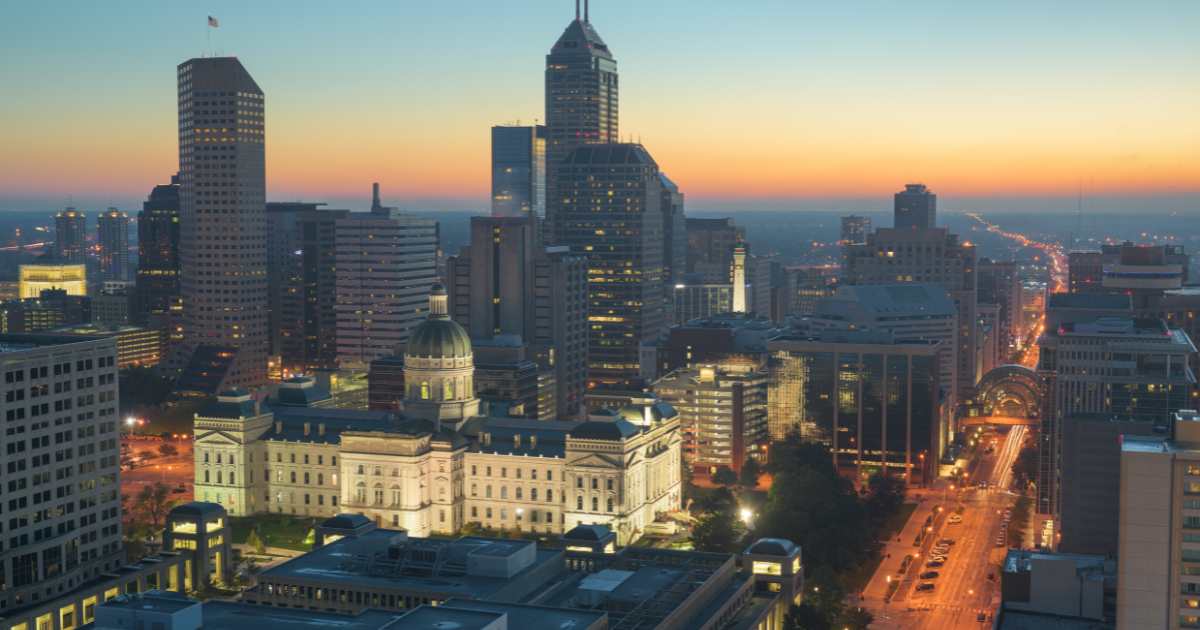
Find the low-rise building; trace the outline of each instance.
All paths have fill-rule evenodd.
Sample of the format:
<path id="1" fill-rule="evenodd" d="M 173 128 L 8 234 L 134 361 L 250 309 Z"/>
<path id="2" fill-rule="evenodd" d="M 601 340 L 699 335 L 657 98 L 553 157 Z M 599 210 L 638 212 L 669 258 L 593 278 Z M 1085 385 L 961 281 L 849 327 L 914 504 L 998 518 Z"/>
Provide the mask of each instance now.
<path id="1" fill-rule="evenodd" d="M 765 463 L 769 438 L 767 423 L 767 373 L 752 363 L 731 361 L 723 363 L 702 364 L 672 372 L 653 384 L 654 393 L 679 413 L 683 442 L 682 446 L 685 459 L 693 466 L 693 471 L 709 475 L 724 467 L 739 473 L 748 460 Z"/>

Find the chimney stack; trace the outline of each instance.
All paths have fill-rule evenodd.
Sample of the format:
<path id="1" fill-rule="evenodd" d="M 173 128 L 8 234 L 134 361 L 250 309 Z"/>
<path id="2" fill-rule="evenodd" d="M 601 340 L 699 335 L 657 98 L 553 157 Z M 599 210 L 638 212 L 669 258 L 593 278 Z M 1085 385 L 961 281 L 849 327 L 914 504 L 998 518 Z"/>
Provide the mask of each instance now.
<path id="1" fill-rule="evenodd" d="M 380 184 L 375 181 L 372 185 L 373 194 L 372 197 L 372 205 L 371 207 L 372 211 L 377 211 L 382 208 L 380 193 Z"/>
<path id="2" fill-rule="evenodd" d="M 306 436 L 310 435 L 311 426 L 311 422 L 305 422 L 303 426 L 304 427 L 303 434 Z"/>

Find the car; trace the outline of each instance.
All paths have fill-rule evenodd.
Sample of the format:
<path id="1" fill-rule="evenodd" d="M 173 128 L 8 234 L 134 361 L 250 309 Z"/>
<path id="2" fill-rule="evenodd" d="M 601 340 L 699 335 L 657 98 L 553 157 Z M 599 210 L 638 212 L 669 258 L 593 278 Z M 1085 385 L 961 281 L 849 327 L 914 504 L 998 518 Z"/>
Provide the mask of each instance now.
<path id="1" fill-rule="evenodd" d="M 947 561 L 947 559 L 945 556 L 936 555 L 932 556 L 931 555 L 931 560 L 939 562 L 943 562 L 943 563 Z"/>
<path id="2" fill-rule="evenodd" d="M 1002 548 L 1006 546 L 1005 540 L 1001 539 L 997 539 L 995 545 L 995 547 L 1000 548 Z"/>
<path id="3" fill-rule="evenodd" d="M 943 561 L 934 560 L 926 563 L 925 566 L 927 568 L 939 568 L 945 565 Z"/>
<path id="4" fill-rule="evenodd" d="M 943 545 L 955 545 L 955 539 L 949 538 L 943 538 L 938 541 L 938 544 Z"/>
<path id="5" fill-rule="evenodd" d="M 935 584 L 928 582 L 923 582 L 916 587 L 916 591 L 927 592 L 935 590 Z"/>
<path id="6" fill-rule="evenodd" d="M 986 622 L 987 618 L 987 614 L 983 612 L 979 612 L 976 617 L 977 622 Z"/>
<path id="7" fill-rule="evenodd" d="M 936 571 L 927 571 L 919 575 L 919 578 L 923 580 L 929 580 L 938 578 L 940 574 Z"/>
<path id="8" fill-rule="evenodd" d="M 962 517 L 958 514 L 953 514 L 948 517 L 947 522 L 950 524 L 958 524 L 962 522 Z"/>
<path id="9" fill-rule="evenodd" d="M 176 494 L 181 494 L 186 492 L 186 488 L 183 486 L 177 486 L 171 490 L 171 493 Z"/>

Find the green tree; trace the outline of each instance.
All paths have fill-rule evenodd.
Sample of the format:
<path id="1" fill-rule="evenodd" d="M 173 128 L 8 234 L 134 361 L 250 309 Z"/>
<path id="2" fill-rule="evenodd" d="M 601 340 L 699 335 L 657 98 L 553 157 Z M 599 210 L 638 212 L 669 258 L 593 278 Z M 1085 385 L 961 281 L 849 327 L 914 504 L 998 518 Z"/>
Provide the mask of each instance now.
<path id="1" fill-rule="evenodd" d="M 757 461 L 753 459 L 747 459 L 743 465 L 740 474 L 740 480 L 741 485 L 751 488 L 756 487 L 761 473 L 761 468 Z"/>
<path id="2" fill-rule="evenodd" d="M 157 482 L 153 484 L 142 487 L 136 496 L 135 503 L 150 527 L 156 532 L 162 529 L 166 516 L 175 503 L 175 500 L 171 498 L 170 487 L 163 483 Z"/>
<path id="3" fill-rule="evenodd" d="M 303 543 L 307 548 L 311 549 L 315 543 L 315 529 L 310 528 L 307 532 L 305 537 Z"/>
<path id="4" fill-rule="evenodd" d="M 692 533 L 692 541 L 695 548 L 700 551 L 727 553 L 736 553 L 741 551 L 741 545 L 745 530 L 741 523 L 730 509 L 707 513 L 700 518 Z"/>
<path id="5" fill-rule="evenodd" d="M 867 488 L 868 492 L 865 507 L 874 527 L 878 528 L 903 506 L 905 486 L 903 480 L 898 477 L 879 472 L 871 476 L 868 481 Z"/>
<path id="6" fill-rule="evenodd" d="M 1023 448 L 1012 466 L 1012 476 L 1014 486 L 1020 491 L 1024 491 L 1028 485 L 1030 481 L 1036 479 L 1038 472 L 1038 452 L 1036 448 Z"/>
<path id="7" fill-rule="evenodd" d="M 246 540 L 246 544 L 259 554 L 264 554 L 266 550 L 266 546 L 259 535 L 256 528 L 252 528 L 249 533 Z"/>
<path id="8" fill-rule="evenodd" d="M 711 478 L 714 484 L 725 486 L 732 486 L 738 482 L 738 477 L 729 467 L 721 466 L 712 474 Z"/>
<path id="9" fill-rule="evenodd" d="M 172 391 L 172 383 L 158 374 L 155 369 L 143 367 L 129 367 L 120 371 L 118 381 L 122 414 L 138 407 L 155 407 L 166 402 Z"/>

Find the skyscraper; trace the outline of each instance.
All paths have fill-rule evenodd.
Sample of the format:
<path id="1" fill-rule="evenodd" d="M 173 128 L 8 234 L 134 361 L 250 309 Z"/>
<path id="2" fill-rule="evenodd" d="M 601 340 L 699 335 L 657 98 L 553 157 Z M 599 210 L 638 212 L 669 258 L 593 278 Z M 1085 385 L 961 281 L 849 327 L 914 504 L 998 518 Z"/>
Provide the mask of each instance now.
<path id="1" fill-rule="evenodd" d="M 78 263 L 84 262 L 86 253 L 86 215 L 71 206 L 55 215 L 55 242 L 53 251 L 56 257 L 62 261 Z"/>
<path id="2" fill-rule="evenodd" d="M 566 203 L 557 188 L 557 172 L 563 161 L 576 147 L 585 144 L 614 143 L 618 141 L 618 85 L 617 64 L 607 46 L 589 22 L 587 10 L 580 16 L 577 3 L 576 17 L 567 27 L 546 57 L 545 94 L 547 187 L 547 220 L 553 241 L 561 238 L 557 225 L 558 210 Z"/>
<path id="3" fill-rule="evenodd" d="M 684 204 L 684 195 L 675 183 L 664 174 L 660 173 L 660 179 L 662 186 L 662 207 L 664 218 L 664 255 L 664 280 L 669 288 L 673 284 L 680 281 L 686 272 L 687 258 L 687 231 Z"/>
<path id="4" fill-rule="evenodd" d="M 501 336 L 517 337 L 530 348 L 528 354 L 542 370 L 553 371 L 556 383 L 556 414 L 563 419 L 576 417 L 582 404 L 586 372 L 587 340 L 587 264 L 584 256 L 570 253 L 561 247 L 546 248 L 541 244 L 535 222 L 529 217 L 473 217 L 471 223 L 471 243 L 446 263 L 451 317 L 467 330 L 473 341 L 480 342 Z"/>
<path id="5" fill-rule="evenodd" d="M 589 322 L 588 375 L 589 387 L 599 385 L 626 387 L 639 385 L 639 343 L 659 336 L 664 326 L 663 230 L 662 191 L 658 165 L 643 146 L 637 144 L 580 145 L 564 160 L 560 170 L 559 190 L 563 204 L 556 224 L 562 244 L 588 257 L 588 318 Z"/>
<path id="6" fill-rule="evenodd" d="M 494 126 L 491 131 L 492 153 L 492 216 L 502 217 L 513 216 L 526 216 L 532 213 L 540 217 L 545 217 L 546 189 L 546 126 Z"/>
<path id="7" fill-rule="evenodd" d="M 181 287 L 184 308 L 182 353 L 189 356 L 202 347 L 219 348 L 234 352 L 233 362 L 221 386 L 255 387 L 265 383 L 268 362 L 265 191 L 265 118 L 263 93 L 238 59 L 231 57 L 192 58 L 178 67 L 180 186 L 180 253 Z"/>
<path id="8" fill-rule="evenodd" d="M 99 247 L 100 275 L 102 280 L 125 281 L 129 280 L 129 218 L 127 214 L 114 208 L 110 208 L 99 215 L 97 222 L 97 239 Z"/>
<path id="9" fill-rule="evenodd" d="M 337 357 L 336 334 L 336 313 L 335 228 L 337 220 L 347 216 L 350 211 L 320 208 L 325 204 L 300 202 L 273 202 L 267 204 L 268 238 L 268 253 L 269 329 L 271 354 L 278 357 L 284 374 L 310 373 L 314 369 L 335 367 Z"/>
<path id="10" fill-rule="evenodd" d="M 894 227 L 898 229 L 920 229 L 936 227 L 936 196 L 922 184 L 907 184 L 904 191 L 899 192 L 894 195 Z"/>
<path id="11" fill-rule="evenodd" d="M 745 232 L 743 228 L 734 224 L 731 218 L 687 218 L 685 224 L 687 245 L 686 266 L 688 274 L 701 274 L 703 283 L 729 283 L 731 278 L 730 274 L 734 247 L 745 240 Z"/>
<path id="12" fill-rule="evenodd" d="M 377 188 L 371 212 L 351 212 L 335 221 L 336 342 L 338 365 L 343 368 L 364 369 L 374 360 L 393 355 L 403 347 L 411 330 L 426 317 L 430 287 L 437 281 L 436 263 L 439 237 L 437 221 L 417 217 L 380 204 Z"/>
<path id="13" fill-rule="evenodd" d="M 865 243 L 867 236 L 871 231 L 872 225 L 872 220 L 868 217 L 853 215 L 841 217 L 840 241 L 844 244 L 854 244 Z"/>
<path id="14" fill-rule="evenodd" d="M 182 309 L 179 273 L 179 242 L 180 238 L 179 217 L 180 204 L 178 175 L 173 175 L 170 184 L 156 185 L 138 216 L 138 263 L 133 311 L 130 316 L 133 323 L 166 331 L 177 329 Z"/>

